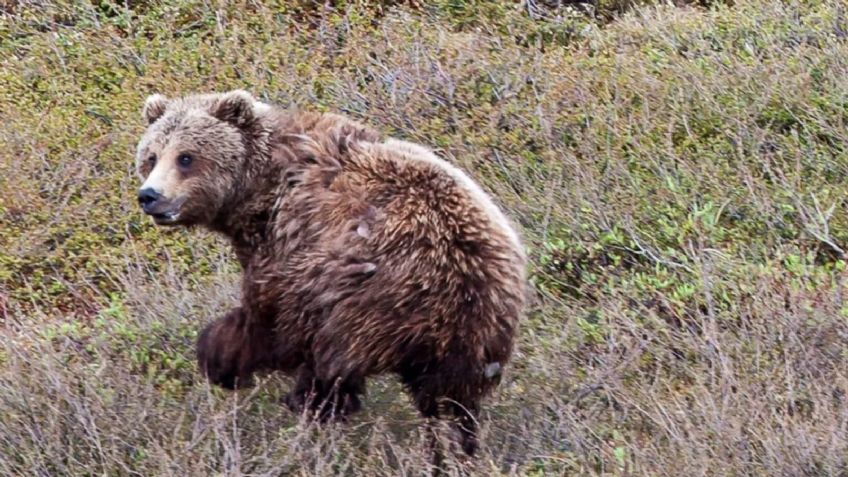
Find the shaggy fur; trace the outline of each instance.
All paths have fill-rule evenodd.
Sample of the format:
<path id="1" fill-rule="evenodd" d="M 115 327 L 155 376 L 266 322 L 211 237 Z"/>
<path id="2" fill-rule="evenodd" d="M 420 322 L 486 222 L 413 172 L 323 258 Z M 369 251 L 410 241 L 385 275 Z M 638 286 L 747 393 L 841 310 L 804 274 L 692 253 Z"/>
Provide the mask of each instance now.
<path id="1" fill-rule="evenodd" d="M 198 363 L 209 380 L 229 389 L 248 385 L 255 371 L 276 370 L 296 374 L 296 385 L 286 401 L 294 409 L 312 408 L 322 416 L 346 415 L 360 408 L 367 376 L 390 372 L 398 375 L 425 417 L 453 417 L 463 449 L 471 455 L 476 448 L 476 419 L 481 399 L 499 383 L 502 366 L 508 362 L 525 299 L 525 259 L 519 237 L 496 206 L 468 176 L 419 145 L 387 138 L 367 127 L 335 114 L 288 113 L 258 102 L 244 91 L 169 99 L 159 95 L 149 97 L 143 112 L 149 127 L 138 145 L 138 174 L 162 197 L 144 208 L 162 225 L 202 225 L 229 237 L 244 271 L 241 305 L 205 328 L 198 341 Z M 191 165 L 182 166 L 179 157 L 190 155 Z"/>

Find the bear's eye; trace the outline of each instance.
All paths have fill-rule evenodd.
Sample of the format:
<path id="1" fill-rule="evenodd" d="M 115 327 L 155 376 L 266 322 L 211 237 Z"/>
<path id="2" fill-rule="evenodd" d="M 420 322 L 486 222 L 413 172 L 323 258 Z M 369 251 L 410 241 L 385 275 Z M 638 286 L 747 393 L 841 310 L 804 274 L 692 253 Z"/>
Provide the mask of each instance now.
<path id="1" fill-rule="evenodd" d="M 157 159 L 156 155 L 155 154 L 151 154 L 148 158 L 148 162 L 151 164 L 155 164 Z"/>
<path id="2" fill-rule="evenodd" d="M 187 167 L 190 166 L 193 161 L 193 157 L 187 154 L 181 154 L 177 159 L 178 164 L 183 167 Z"/>

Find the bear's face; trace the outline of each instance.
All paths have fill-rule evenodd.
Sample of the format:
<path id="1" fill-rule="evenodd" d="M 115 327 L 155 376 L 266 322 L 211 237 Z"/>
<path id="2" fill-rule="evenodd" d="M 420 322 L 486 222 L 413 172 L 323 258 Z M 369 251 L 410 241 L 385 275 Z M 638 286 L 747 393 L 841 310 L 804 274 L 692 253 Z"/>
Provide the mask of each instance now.
<path id="1" fill-rule="evenodd" d="M 240 90 L 222 94 L 197 95 L 171 100 L 159 94 L 148 97 L 142 113 L 148 126 L 137 147 L 136 169 L 143 182 L 138 193 L 138 201 L 143 210 L 159 225 L 183 225 L 210 224 L 221 210 L 232 200 L 242 175 L 247 158 L 245 130 L 256 120 L 255 113 L 260 106 L 248 93 Z"/>

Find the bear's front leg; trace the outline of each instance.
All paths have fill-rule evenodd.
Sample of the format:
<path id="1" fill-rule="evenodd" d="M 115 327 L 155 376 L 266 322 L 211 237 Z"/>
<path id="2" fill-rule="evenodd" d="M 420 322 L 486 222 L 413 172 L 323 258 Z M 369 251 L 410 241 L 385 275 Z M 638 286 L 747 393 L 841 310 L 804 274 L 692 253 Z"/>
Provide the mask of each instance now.
<path id="1" fill-rule="evenodd" d="M 266 366 L 269 360 L 271 352 L 269 333 L 258 330 L 250 324 L 245 311 L 239 307 L 231 310 L 222 317 L 208 325 L 200 334 L 197 345 L 197 357 L 200 370 L 212 383 L 227 389 L 245 388 L 251 386 L 253 373 Z"/>
<path id="2" fill-rule="evenodd" d="M 362 406 L 359 395 L 365 392 L 365 380 L 357 377 L 333 381 L 318 379 L 311 365 L 304 363 L 298 369 L 294 389 L 284 398 L 284 402 L 292 412 L 300 413 L 307 409 L 322 422 L 333 420 L 346 420 L 348 416 L 359 411 Z"/>

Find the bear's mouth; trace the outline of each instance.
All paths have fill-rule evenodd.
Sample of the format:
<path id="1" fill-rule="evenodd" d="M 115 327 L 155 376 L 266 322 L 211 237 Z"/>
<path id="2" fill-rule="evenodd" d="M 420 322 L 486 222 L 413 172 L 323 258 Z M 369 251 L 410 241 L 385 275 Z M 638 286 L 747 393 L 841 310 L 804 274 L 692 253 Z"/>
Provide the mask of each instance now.
<path id="1" fill-rule="evenodd" d="M 153 219 L 154 223 L 158 225 L 163 225 L 176 224 L 182 215 L 181 207 L 187 198 L 182 197 L 175 200 L 160 199 L 151 205 L 146 203 L 143 207 L 144 212 Z"/>
<path id="2" fill-rule="evenodd" d="M 179 211 L 168 211 L 166 212 L 150 214 L 153 219 L 155 223 L 162 225 L 176 222 L 179 219 L 180 213 Z"/>

